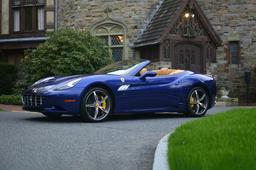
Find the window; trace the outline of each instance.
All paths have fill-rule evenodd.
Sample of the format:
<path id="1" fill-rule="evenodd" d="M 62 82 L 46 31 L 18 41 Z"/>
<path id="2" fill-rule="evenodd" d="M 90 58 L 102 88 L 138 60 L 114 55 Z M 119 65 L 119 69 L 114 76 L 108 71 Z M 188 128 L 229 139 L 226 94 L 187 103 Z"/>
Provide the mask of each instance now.
<path id="1" fill-rule="evenodd" d="M 230 59 L 232 60 L 230 60 L 232 64 L 239 64 L 240 60 L 239 62 L 240 56 L 239 57 L 240 53 L 240 45 L 239 41 L 232 41 L 230 42 L 229 43 L 229 47 Z"/>
<path id="2" fill-rule="evenodd" d="M 104 24 L 99 26 L 95 28 L 94 33 L 94 34 L 100 38 L 105 45 L 105 47 L 109 49 L 109 51 L 111 54 L 114 61 L 119 61 L 123 59 L 124 53 L 124 43 L 125 39 L 124 30 L 122 26 L 116 24 L 112 24 L 110 23 L 108 24 Z"/>
<path id="3" fill-rule="evenodd" d="M 45 0 L 13 0 L 12 5 L 13 26 L 13 32 L 34 32 L 41 31 L 45 30 L 45 10 L 44 12 L 45 5 Z"/>
<path id="4" fill-rule="evenodd" d="M 45 16 L 44 18 L 45 14 L 44 10 L 45 9 L 41 8 L 39 9 L 38 10 L 38 23 L 37 21 L 38 25 L 38 30 L 42 31 L 43 29 L 44 31 L 44 22 L 45 18 L 44 20 Z"/>
<path id="5" fill-rule="evenodd" d="M 13 18 L 14 24 L 14 29 L 13 27 L 14 31 L 15 32 L 21 31 L 20 30 L 20 10 L 13 10 L 14 20 Z"/>

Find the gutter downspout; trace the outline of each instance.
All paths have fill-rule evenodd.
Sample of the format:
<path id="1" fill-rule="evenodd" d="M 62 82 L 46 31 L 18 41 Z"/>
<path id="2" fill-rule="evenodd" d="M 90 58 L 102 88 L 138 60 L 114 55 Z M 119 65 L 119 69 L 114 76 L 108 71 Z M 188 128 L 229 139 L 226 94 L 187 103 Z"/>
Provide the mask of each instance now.
<path id="1" fill-rule="evenodd" d="M 55 31 L 59 30 L 58 29 L 58 8 L 59 10 L 58 5 L 58 0 L 55 0 Z"/>

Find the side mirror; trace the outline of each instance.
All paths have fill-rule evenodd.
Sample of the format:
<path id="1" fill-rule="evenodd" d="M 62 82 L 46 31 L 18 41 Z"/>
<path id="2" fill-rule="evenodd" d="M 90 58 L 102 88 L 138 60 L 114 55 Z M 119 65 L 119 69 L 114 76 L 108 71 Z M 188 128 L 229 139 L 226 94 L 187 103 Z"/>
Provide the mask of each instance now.
<path id="1" fill-rule="evenodd" d="M 140 79 L 145 80 L 147 76 L 148 77 L 154 77 L 158 74 L 156 72 L 152 71 L 149 71 L 145 72 L 142 76 L 141 74 Z"/>

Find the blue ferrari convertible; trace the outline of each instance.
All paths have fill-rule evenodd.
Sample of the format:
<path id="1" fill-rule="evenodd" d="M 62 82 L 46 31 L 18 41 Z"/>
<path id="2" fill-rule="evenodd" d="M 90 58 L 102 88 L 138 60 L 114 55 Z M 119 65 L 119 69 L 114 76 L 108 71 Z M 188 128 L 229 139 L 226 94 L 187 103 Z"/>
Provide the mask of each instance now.
<path id="1" fill-rule="evenodd" d="M 147 60 L 139 63 L 135 63 L 130 61 L 123 61 L 105 67 L 92 75 L 78 75 L 62 77 L 58 76 L 45 78 L 38 81 L 24 91 L 22 96 L 23 108 L 24 110 L 40 112 L 48 117 L 58 117 L 65 114 L 81 116 L 82 120 L 97 122 L 105 120 L 112 114 L 131 113 L 173 112 L 178 112 L 197 117 L 205 115 L 208 109 L 214 106 L 216 93 L 216 81 L 210 76 L 194 73 L 190 71 L 169 69 L 170 68 L 160 68 L 156 69 L 156 65 Z"/>

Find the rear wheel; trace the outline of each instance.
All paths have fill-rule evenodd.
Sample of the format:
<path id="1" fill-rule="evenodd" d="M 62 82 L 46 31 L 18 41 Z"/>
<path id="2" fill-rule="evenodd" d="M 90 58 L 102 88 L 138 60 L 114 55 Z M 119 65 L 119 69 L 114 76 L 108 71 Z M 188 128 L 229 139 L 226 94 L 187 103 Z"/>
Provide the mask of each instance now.
<path id="1" fill-rule="evenodd" d="M 108 117 L 110 113 L 111 115 L 113 103 L 110 93 L 106 90 L 102 88 L 96 87 L 97 88 L 93 88 L 88 91 L 83 98 L 81 108 L 81 116 L 83 120 L 87 120 L 93 122 L 98 122 L 106 120 Z"/>
<path id="2" fill-rule="evenodd" d="M 188 113 L 190 116 L 199 117 L 205 115 L 208 109 L 209 99 L 209 97 L 206 91 L 201 87 L 194 87 L 189 93 L 187 100 L 187 107 Z"/>

